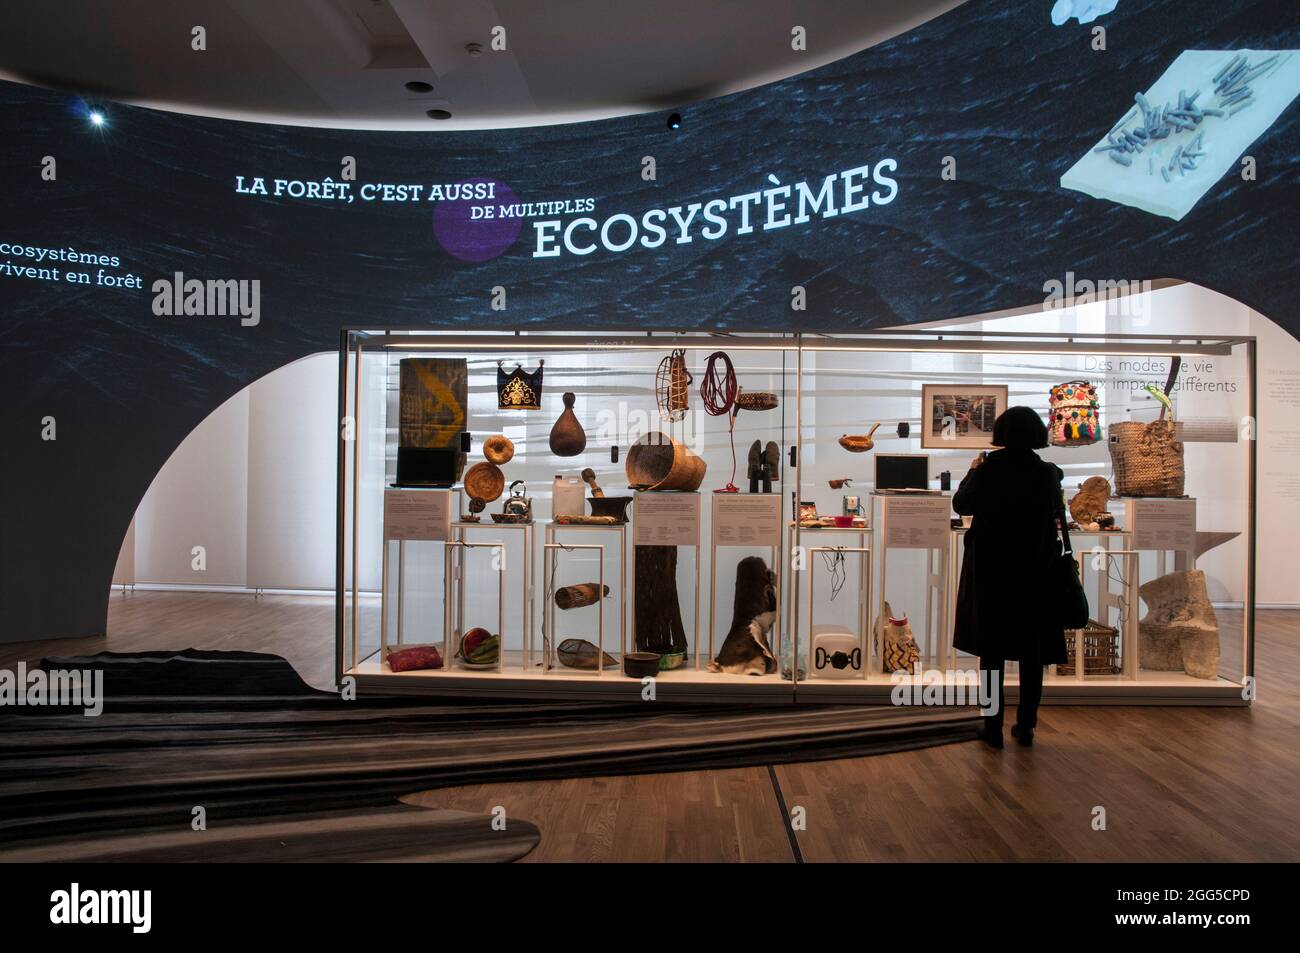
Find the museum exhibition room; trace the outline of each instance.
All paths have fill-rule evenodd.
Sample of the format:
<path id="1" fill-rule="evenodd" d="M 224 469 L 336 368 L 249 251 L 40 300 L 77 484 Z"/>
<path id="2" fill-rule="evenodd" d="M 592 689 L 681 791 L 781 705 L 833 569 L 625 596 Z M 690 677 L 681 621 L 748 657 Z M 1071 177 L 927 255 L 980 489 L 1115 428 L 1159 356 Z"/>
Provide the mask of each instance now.
<path id="1" fill-rule="evenodd" d="M 0 49 L 0 357 L 6 442 L 0 465 L 0 862 L 30 865 L 32 900 L 10 922 L 148 932 L 258 896 L 341 885 L 310 871 L 288 888 L 263 865 L 280 862 L 680 863 L 877 863 L 911 921 L 922 896 L 988 870 L 988 894 L 1062 922 L 1248 926 L 1272 865 L 1300 858 L 1300 598 L 1294 553 L 1300 502 L 1300 5 L 1292 0 L 290 0 L 4 1 Z M 249 866 L 243 886 L 197 879 L 228 862 Z M 379 873 L 390 911 L 414 881 Z"/>

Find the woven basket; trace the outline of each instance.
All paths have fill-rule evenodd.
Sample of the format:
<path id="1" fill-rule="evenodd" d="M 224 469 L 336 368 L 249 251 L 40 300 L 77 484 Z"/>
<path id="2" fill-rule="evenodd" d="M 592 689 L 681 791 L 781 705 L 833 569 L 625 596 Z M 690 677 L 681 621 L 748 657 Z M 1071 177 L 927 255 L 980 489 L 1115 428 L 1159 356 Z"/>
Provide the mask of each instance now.
<path id="1" fill-rule="evenodd" d="M 1051 445 L 1067 447 L 1084 446 L 1098 442 L 1101 438 L 1100 411 L 1096 387 L 1088 381 L 1075 380 L 1051 387 L 1049 394 L 1049 415 L 1048 426 Z"/>
<path id="2" fill-rule="evenodd" d="M 778 397 L 774 392 L 748 391 L 740 390 L 735 399 L 735 405 L 742 410 L 753 411 L 765 411 L 775 409 L 778 405 Z"/>
<path id="3" fill-rule="evenodd" d="M 1084 675 L 1117 675 L 1121 673 L 1119 654 L 1119 633 L 1116 628 L 1104 625 L 1094 620 L 1089 620 L 1087 627 L 1081 630 L 1065 630 L 1065 637 L 1067 656 L 1070 660 L 1067 664 L 1056 665 L 1056 674 L 1062 676 L 1074 676 L 1076 672 L 1075 664 L 1076 640 L 1081 635 L 1083 639 Z"/>
<path id="4" fill-rule="evenodd" d="M 1178 440 L 1175 421 L 1162 419 L 1148 423 L 1128 422 L 1113 423 L 1109 429 L 1109 448 L 1115 475 L 1115 490 L 1119 497 L 1180 497 L 1184 495 L 1185 473 L 1182 442 Z"/>
<path id="5" fill-rule="evenodd" d="M 505 487 L 504 474 L 496 464 L 488 462 L 480 462 L 473 465 L 465 475 L 464 486 L 466 494 L 472 499 L 479 499 L 486 503 L 491 503 L 501 497 Z"/>
<path id="6" fill-rule="evenodd" d="M 687 368 L 684 349 L 676 349 L 661 361 L 656 373 L 656 400 L 661 418 L 671 422 L 677 422 L 684 419 L 689 408 L 689 400 L 690 386 L 693 379 Z"/>

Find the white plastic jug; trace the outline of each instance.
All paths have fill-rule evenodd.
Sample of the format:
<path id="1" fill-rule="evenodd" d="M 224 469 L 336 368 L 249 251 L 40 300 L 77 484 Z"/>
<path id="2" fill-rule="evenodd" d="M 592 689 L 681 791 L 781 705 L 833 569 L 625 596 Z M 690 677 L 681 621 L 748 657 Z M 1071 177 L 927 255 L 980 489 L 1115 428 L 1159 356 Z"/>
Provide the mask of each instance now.
<path id="1" fill-rule="evenodd" d="M 566 477 L 562 475 L 557 475 L 554 480 L 552 494 L 552 517 L 567 516 L 580 516 L 585 514 L 585 487 L 581 480 L 575 476 Z"/>

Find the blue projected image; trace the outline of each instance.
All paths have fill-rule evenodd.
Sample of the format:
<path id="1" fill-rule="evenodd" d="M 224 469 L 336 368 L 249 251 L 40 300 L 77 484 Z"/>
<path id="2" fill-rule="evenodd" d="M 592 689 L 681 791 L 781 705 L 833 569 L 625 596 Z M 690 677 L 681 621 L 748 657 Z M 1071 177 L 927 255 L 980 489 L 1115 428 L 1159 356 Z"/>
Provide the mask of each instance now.
<path id="1" fill-rule="evenodd" d="M 1051 18 L 1054 25 L 1059 26 L 1063 25 L 1072 18 L 1076 19 L 1079 24 L 1089 24 L 1098 18 L 1115 10 L 1120 0 L 1056 0 L 1051 12 Z"/>

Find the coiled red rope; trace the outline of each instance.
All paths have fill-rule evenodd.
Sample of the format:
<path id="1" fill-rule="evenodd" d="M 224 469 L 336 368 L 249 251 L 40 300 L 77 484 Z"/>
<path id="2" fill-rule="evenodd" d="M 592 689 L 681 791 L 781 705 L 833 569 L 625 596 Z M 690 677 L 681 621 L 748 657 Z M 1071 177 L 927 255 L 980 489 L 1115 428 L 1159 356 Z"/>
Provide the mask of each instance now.
<path id="1" fill-rule="evenodd" d="M 718 351 L 708 356 L 704 375 L 700 388 L 700 396 L 706 412 L 713 416 L 729 415 L 729 432 L 733 462 L 731 479 L 723 492 L 738 492 L 735 482 L 736 462 L 734 439 L 735 403 L 738 393 L 738 383 L 732 362 L 726 352 Z"/>
<path id="2" fill-rule="evenodd" d="M 738 390 L 737 380 L 732 362 L 726 352 L 718 351 L 708 356 L 703 380 L 701 384 L 700 393 L 706 411 L 713 416 L 720 416 L 730 411 L 734 406 Z"/>

